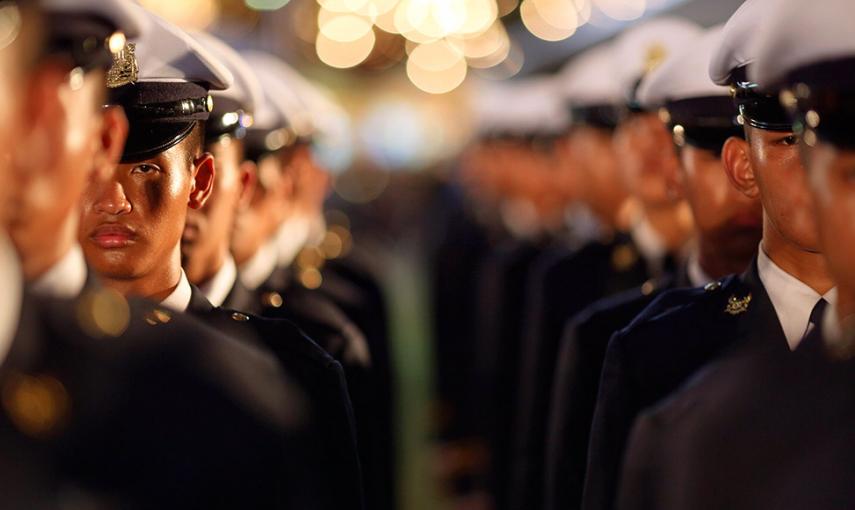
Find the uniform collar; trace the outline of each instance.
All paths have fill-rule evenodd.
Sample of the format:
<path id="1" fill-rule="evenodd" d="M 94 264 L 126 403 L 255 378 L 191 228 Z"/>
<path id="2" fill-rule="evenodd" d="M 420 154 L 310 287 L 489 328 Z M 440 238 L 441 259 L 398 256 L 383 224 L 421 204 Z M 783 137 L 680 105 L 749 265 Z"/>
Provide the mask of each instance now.
<path id="1" fill-rule="evenodd" d="M 177 286 L 169 296 L 163 300 L 160 304 L 177 312 L 185 312 L 189 306 L 192 294 L 192 290 L 185 273 L 182 268 L 180 279 Z"/>
<path id="2" fill-rule="evenodd" d="M 237 271 L 235 262 L 232 256 L 228 255 L 224 263 L 214 276 L 198 287 L 208 300 L 216 307 L 222 306 L 234 286 L 237 279 Z"/>
<path id="3" fill-rule="evenodd" d="M 0 233 L 0 282 L 4 282 L 0 287 L 0 301 L 2 305 L 0 309 L 0 366 L 8 354 L 14 340 L 18 327 L 20 316 L 23 288 L 23 276 L 17 255 L 11 243 L 4 233 Z"/>
<path id="4" fill-rule="evenodd" d="M 32 291 L 38 295 L 62 298 L 73 298 L 79 296 L 85 285 L 87 277 L 87 268 L 80 244 L 75 243 L 62 259 L 61 259 L 31 285 Z"/>
<path id="5" fill-rule="evenodd" d="M 254 290 L 261 286 L 271 275 L 276 268 L 278 257 L 277 245 L 275 241 L 270 241 L 262 246 L 252 257 L 241 266 L 239 279 L 249 290 Z"/>
<path id="6" fill-rule="evenodd" d="M 700 287 L 714 281 L 704 270 L 699 263 L 699 253 L 697 249 L 693 249 L 689 254 L 686 269 L 689 282 L 693 287 Z"/>
<path id="7" fill-rule="evenodd" d="M 804 337 L 808 327 L 810 314 L 819 299 L 824 298 L 832 307 L 836 303 L 837 289 L 833 288 L 824 295 L 819 294 L 807 285 L 782 269 L 767 256 L 761 243 L 758 253 L 757 264 L 759 277 L 772 303 L 790 349 L 794 350 Z"/>
<path id="8" fill-rule="evenodd" d="M 277 265 L 280 267 L 286 267 L 290 265 L 307 242 L 311 231 L 311 222 L 308 218 L 302 217 L 297 217 L 285 221 L 280 227 L 276 235 L 276 241 L 278 253 L 277 258 Z"/>

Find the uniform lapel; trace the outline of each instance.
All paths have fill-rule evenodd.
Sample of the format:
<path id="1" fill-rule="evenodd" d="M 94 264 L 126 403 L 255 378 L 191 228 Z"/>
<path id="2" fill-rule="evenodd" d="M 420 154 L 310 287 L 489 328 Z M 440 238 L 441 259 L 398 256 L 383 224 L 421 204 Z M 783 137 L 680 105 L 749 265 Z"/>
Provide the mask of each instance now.
<path id="1" fill-rule="evenodd" d="M 775 352 L 789 352 L 787 341 L 773 305 L 759 276 L 756 256 L 753 262 L 747 271 L 741 276 L 750 292 L 751 298 L 746 311 L 742 315 L 737 332 L 741 344 L 749 345 L 753 349 Z M 737 295 L 738 299 L 743 297 Z"/>

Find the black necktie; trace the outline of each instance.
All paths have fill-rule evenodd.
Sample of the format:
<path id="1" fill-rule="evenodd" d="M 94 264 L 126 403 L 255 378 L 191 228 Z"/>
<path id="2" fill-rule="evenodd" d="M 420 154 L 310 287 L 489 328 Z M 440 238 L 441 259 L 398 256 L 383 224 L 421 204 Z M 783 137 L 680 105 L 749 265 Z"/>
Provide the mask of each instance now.
<path id="1" fill-rule="evenodd" d="M 824 298 L 820 298 L 812 309 L 809 319 L 809 323 L 806 329 L 804 337 L 810 334 L 813 330 L 817 330 L 821 335 L 821 327 L 826 307 L 828 303 Z"/>

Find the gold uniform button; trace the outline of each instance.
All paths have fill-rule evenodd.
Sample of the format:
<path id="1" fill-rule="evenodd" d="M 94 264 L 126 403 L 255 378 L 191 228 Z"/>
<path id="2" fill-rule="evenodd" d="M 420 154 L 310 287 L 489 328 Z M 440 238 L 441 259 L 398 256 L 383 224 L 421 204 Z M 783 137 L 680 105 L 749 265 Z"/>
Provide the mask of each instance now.
<path id="1" fill-rule="evenodd" d="M 231 317 L 234 321 L 241 322 L 246 322 L 250 320 L 250 317 L 247 315 L 239 312 L 236 312 L 232 313 Z"/>
<path id="2" fill-rule="evenodd" d="M 717 290 L 721 287 L 720 283 L 716 281 L 708 283 L 704 286 L 704 290 L 707 292 L 711 292 Z"/>
<path id="3" fill-rule="evenodd" d="M 656 290 L 656 286 L 653 280 L 647 280 L 641 287 L 641 291 L 644 296 L 648 296 L 653 292 Z"/>
<path id="4" fill-rule="evenodd" d="M 281 307 L 283 303 L 283 299 L 281 295 L 277 292 L 267 292 L 262 295 L 262 301 L 264 305 L 270 307 L 277 308 Z"/>
<path id="5" fill-rule="evenodd" d="M 165 324 L 171 321 L 171 314 L 163 310 L 159 309 L 154 309 L 149 312 L 145 317 L 145 321 L 150 325 L 154 326 L 160 324 Z"/>

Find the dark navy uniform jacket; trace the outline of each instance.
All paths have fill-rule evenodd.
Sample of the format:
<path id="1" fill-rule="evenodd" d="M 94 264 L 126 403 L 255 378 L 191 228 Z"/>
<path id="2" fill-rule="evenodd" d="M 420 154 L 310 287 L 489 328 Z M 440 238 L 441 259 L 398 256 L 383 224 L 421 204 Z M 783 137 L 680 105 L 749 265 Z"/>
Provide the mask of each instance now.
<path id="1" fill-rule="evenodd" d="M 528 283 L 524 335 L 518 363 L 519 390 L 515 395 L 515 403 L 513 442 L 513 475 L 510 479 L 510 492 L 511 508 L 519 510 L 542 505 L 543 437 L 559 346 L 567 321 L 592 303 L 604 297 L 639 286 L 649 278 L 647 266 L 631 239 L 626 234 L 618 234 L 609 242 L 591 242 L 576 251 L 553 249 L 545 252 L 532 271 Z"/>
<path id="2" fill-rule="evenodd" d="M 272 356 L 225 336 L 182 314 L 173 314 L 146 302 L 126 301 L 111 294 L 88 288 L 79 299 L 72 301 L 24 295 L 22 312 L 11 349 L 0 367 L 0 385 L 3 397 L 0 415 L 0 474 L 3 508 L 174 508 L 319 508 L 300 488 L 311 480 L 304 468 L 310 453 L 304 446 L 308 416 L 304 396 Z"/>
<path id="3" fill-rule="evenodd" d="M 614 504 L 626 442 L 634 421 L 642 410 L 655 404 L 676 390 L 699 369 L 736 345 L 750 344 L 752 349 L 783 353 L 790 350 L 772 304 L 759 278 L 755 259 L 748 271 L 740 276 L 733 275 L 702 289 L 676 290 L 663 294 L 625 329 L 615 334 L 608 346 L 604 363 L 591 433 L 582 509 L 611 509 Z"/>
<path id="4" fill-rule="evenodd" d="M 633 431 L 624 468 L 619 503 L 620 509 L 727 509 L 826 510 L 852 508 L 855 503 L 855 392 L 855 361 L 851 344 L 846 357 L 831 356 L 817 330 L 806 337 L 795 351 L 784 356 L 737 352 L 709 366 L 682 391 L 640 416 Z"/>
<path id="5" fill-rule="evenodd" d="M 194 285 L 187 312 L 230 336 L 271 351 L 306 395 L 313 420 L 308 424 L 311 434 L 306 443 L 313 455 L 306 466 L 307 471 L 320 473 L 322 483 L 306 485 L 305 490 L 312 491 L 318 508 L 363 509 L 363 502 L 361 469 L 356 445 L 355 422 L 344 373 L 341 365 L 290 321 L 264 318 L 213 306 Z"/>
<path id="6" fill-rule="evenodd" d="M 543 498 L 543 508 L 558 510 L 580 508 L 590 432 L 603 363 L 608 343 L 614 333 L 625 327 L 657 297 L 667 290 L 689 286 L 688 278 L 683 267 L 677 275 L 667 275 L 657 280 L 650 280 L 640 287 L 594 303 L 569 322 L 561 341 L 548 408 L 539 411 L 543 424 L 539 430 L 530 429 L 530 438 L 541 437 L 541 442 L 530 441 L 529 458 L 529 484 L 532 495 Z"/>
<path id="7" fill-rule="evenodd" d="M 348 308 L 343 307 L 323 289 L 308 289 L 299 282 L 290 268 L 280 267 L 255 292 L 255 309 L 264 317 L 287 319 L 293 321 L 330 354 L 343 365 L 354 411 L 358 446 L 365 488 L 366 505 L 371 508 L 386 509 L 392 494 L 391 468 L 393 447 L 390 387 L 392 383 L 382 375 L 389 370 L 385 335 L 379 340 L 375 324 L 375 336 L 369 337 L 348 313 L 356 313 L 358 317 L 374 317 L 372 313 L 364 311 L 362 307 L 368 302 L 356 286 L 344 284 L 339 285 L 342 301 Z M 324 283 L 329 279 L 329 272 L 323 271 Z"/>

